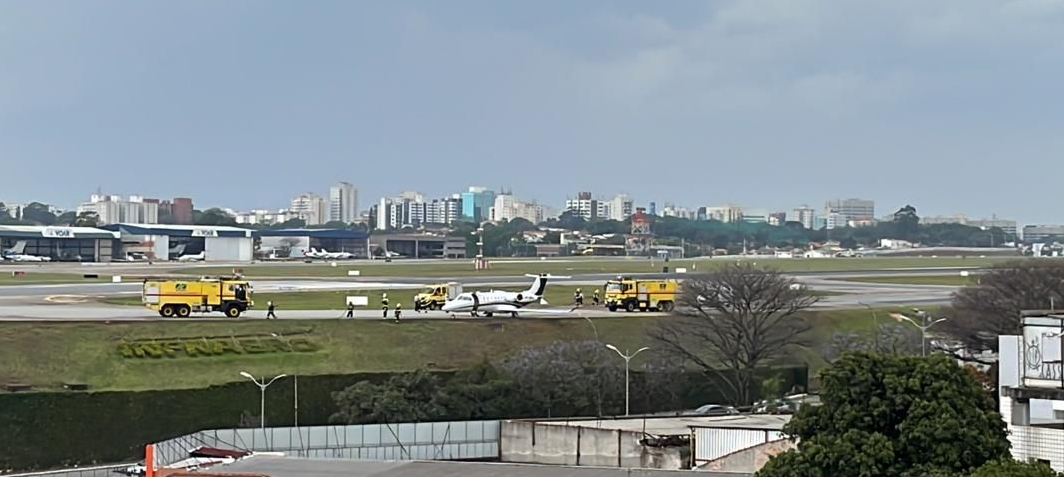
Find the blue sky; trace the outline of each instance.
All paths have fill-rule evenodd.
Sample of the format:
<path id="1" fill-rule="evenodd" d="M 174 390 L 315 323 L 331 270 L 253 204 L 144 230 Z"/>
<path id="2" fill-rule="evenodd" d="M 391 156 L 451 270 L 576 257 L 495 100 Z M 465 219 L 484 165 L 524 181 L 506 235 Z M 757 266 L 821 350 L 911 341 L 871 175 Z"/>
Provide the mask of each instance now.
<path id="1" fill-rule="evenodd" d="M 362 203 L 410 189 L 437 196 L 475 185 L 510 188 L 521 197 L 556 204 L 584 189 L 606 196 L 625 190 L 639 202 L 673 202 L 691 207 L 729 203 L 783 211 L 805 202 L 820 208 L 826 198 L 856 196 L 876 199 L 880 214 L 910 202 L 924 214 L 998 215 L 1030 222 L 1064 222 L 1059 204 L 1064 142 L 1064 1 L 902 0 L 891 1 L 765 0 L 694 2 L 542 1 L 538 2 L 160 1 L 8 1 L 0 4 L 0 201 L 43 199 L 70 207 L 96 190 L 159 197 L 192 196 L 199 206 L 283 207 L 291 196 L 310 189 L 324 194 L 331 183 L 345 179 L 359 186 Z"/>

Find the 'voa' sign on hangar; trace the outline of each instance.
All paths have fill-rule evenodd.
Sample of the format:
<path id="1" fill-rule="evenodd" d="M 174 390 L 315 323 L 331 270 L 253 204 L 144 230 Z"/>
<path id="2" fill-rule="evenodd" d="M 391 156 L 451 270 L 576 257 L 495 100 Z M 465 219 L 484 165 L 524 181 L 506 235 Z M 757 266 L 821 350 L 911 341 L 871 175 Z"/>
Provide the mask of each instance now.
<path id="1" fill-rule="evenodd" d="M 76 238 L 73 230 L 69 228 L 55 227 L 46 227 L 41 232 L 43 237 L 48 238 Z"/>
<path id="2" fill-rule="evenodd" d="M 1064 389 L 1064 374 L 1062 374 L 1062 355 L 1064 355 L 1064 343 L 1061 338 L 1064 333 L 1064 315 L 1052 315 L 1048 316 L 1028 317 L 1023 318 L 1023 338 L 1022 355 L 1023 369 L 1022 373 L 1024 386 L 1032 387 Z"/>
<path id="3" fill-rule="evenodd" d="M 191 233 L 191 237 L 219 237 L 217 229 L 193 229 Z"/>

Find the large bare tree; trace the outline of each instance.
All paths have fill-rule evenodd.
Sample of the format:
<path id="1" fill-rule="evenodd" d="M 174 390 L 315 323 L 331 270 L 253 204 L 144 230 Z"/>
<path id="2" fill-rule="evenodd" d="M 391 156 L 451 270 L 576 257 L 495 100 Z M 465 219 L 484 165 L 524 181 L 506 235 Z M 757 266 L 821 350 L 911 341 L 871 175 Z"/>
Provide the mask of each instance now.
<path id="1" fill-rule="evenodd" d="M 747 262 L 728 265 L 707 275 L 686 280 L 683 284 L 675 319 L 665 321 L 649 331 L 660 352 L 669 353 L 708 372 L 717 374 L 728 385 L 735 404 L 749 404 L 752 400 L 755 370 L 778 360 L 794 347 L 805 343 L 804 336 L 811 326 L 800 314 L 816 303 L 819 298 L 810 294 L 793 279 L 774 269 L 757 267 Z"/>
<path id="2" fill-rule="evenodd" d="M 990 365 L 995 359 L 981 359 L 971 355 L 983 351 L 998 352 L 998 335 L 1013 335 L 1021 333 L 1020 312 L 1024 310 L 1044 310 L 1052 308 L 1064 308 L 1064 263 L 1045 260 L 1025 260 L 998 265 L 980 276 L 977 285 L 963 288 L 954 294 L 950 308 L 945 312 L 949 319 L 941 324 L 940 331 L 958 341 L 968 353 L 958 356 L 968 360 Z"/>

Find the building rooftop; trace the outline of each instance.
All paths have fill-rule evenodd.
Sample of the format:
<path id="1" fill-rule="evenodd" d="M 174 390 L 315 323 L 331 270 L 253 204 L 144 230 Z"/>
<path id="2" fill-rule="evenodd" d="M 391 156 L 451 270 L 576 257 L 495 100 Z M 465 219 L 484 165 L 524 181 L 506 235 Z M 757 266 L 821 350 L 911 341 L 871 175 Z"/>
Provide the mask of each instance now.
<path id="1" fill-rule="evenodd" d="M 572 420 L 565 421 L 557 420 L 533 420 L 539 424 L 544 424 L 642 432 L 653 435 L 661 436 L 666 435 L 688 435 L 691 427 L 706 428 L 751 429 L 760 430 L 780 430 L 790 419 L 790 415 L 732 415 L 730 416 L 691 416 L 631 418 Z"/>
<path id="2" fill-rule="evenodd" d="M 305 237 L 335 239 L 350 239 L 363 240 L 370 236 L 365 232 L 359 230 L 341 229 L 302 229 L 262 230 L 255 233 L 262 237 Z"/>
<path id="3" fill-rule="evenodd" d="M 236 227 L 226 226 L 188 225 L 156 224 L 138 224 L 121 223 L 108 225 L 101 228 L 136 235 L 158 235 L 181 236 L 210 236 L 233 237 L 250 237 L 254 230 Z"/>
<path id="4" fill-rule="evenodd" d="M 117 233 L 99 228 L 89 227 L 45 226 L 11 225 L 0 225 L 0 235 L 7 237 L 38 238 L 119 238 Z"/>
<path id="5" fill-rule="evenodd" d="M 335 459 L 301 458 L 267 455 L 255 455 L 223 466 L 214 466 L 192 475 L 226 476 L 235 474 L 277 477 L 418 477 L 426 476 L 443 477 L 492 477 L 496 476 L 519 477 L 674 477 L 691 471 L 672 471 L 645 469 L 612 468 L 476 462 L 419 461 L 388 462 Z M 710 472 L 698 474 L 707 477 L 743 477 L 748 474 L 725 474 Z"/>

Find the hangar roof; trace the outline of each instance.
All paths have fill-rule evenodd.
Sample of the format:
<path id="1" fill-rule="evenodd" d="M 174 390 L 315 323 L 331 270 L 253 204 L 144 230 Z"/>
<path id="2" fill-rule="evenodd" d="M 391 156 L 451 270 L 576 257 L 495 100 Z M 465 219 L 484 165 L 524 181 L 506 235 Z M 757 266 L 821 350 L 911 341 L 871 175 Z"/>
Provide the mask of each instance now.
<path id="1" fill-rule="evenodd" d="M 256 233 L 262 237 L 308 237 L 322 239 L 344 239 L 365 240 L 369 235 L 361 230 L 337 229 L 283 229 L 281 230 L 261 230 Z"/>
<path id="2" fill-rule="evenodd" d="M 228 226 L 175 225 L 165 224 L 131 224 L 121 223 L 104 226 L 106 230 L 118 231 L 124 234 L 139 235 L 162 235 L 180 237 L 251 237 L 254 230 Z"/>
<path id="3" fill-rule="evenodd" d="M 75 238 L 98 239 L 113 239 L 118 238 L 118 234 L 114 232 L 98 228 L 88 227 L 44 226 L 10 225 L 2 225 L 0 228 L 0 236 L 15 238 Z"/>
<path id="4" fill-rule="evenodd" d="M 311 477 L 417 477 L 423 476 L 462 477 L 493 477 L 497 476 L 528 477 L 665 477 L 691 475 L 691 471 L 676 471 L 603 467 L 575 467 L 571 466 L 480 462 L 414 461 L 366 461 L 346 459 L 312 458 L 298 458 L 268 455 L 255 455 L 229 464 L 216 466 L 189 475 L 230 476 Z M 744 477 L 751 474 L 737 473 L 722 474 L 713 472 L 699 472 L 700 476 L 717 477 L 724 475 L 735 477 Z"/>

